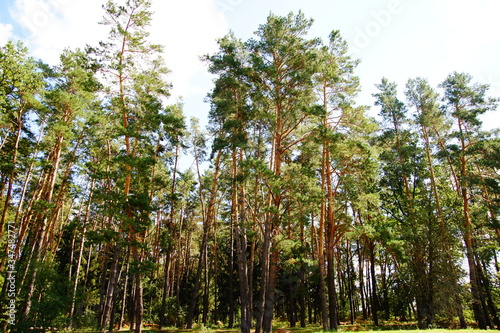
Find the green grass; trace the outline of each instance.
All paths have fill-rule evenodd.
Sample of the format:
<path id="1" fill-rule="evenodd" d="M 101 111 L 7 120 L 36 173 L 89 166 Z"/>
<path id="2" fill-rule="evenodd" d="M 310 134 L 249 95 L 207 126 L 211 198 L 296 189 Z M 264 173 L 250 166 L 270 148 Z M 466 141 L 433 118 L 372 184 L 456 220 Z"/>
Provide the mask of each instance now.
<path id="1" fill-rule="evenodd" d="M 485 333 L 485 330 L 473 329 L 429 329 L 425 330 L 415 329 L 368 329 L 370 328 L 353 330 L 345 327 L 340 327 L 337 332 L 361 332 L 392 333 L 406 333 L 419 332 L 417 333 L 427 332 L 431 333 L 431 332 L 454 333 Z M 324 333 L 321 329 L 318 328 L 316 329 L 289 330 L 292 332 L 295 333 Z M 494 332 L 500 332 L 500 331 L 496 330 L 487 330 Z"/>
<path id="2" fill-rule="evenodd" d="M 474 329 L 428 329 L 424 330 L 416 329 L 408 329 L 406 330 L 368 330 L 371 332 L 384 333 L 382 332 L 393 333 L 405 333 L 418 332 L 420 333 L 425 332 L 429 332 L 429 333 L 433 332 L 454 333 L 485 333 L 485 331 L 484 330 Z M 496 332 L 500 332 L 497 330 L 487 330 L 489 331 Z M 341 329 L 340 332 L 347 332 L 345 331 Z"/>
<path id="3" fill-rule="evenodd" d="M 413 329 L 409 329 L 407 330 L 363 330 L 363 332 L 391 333 L 423 333 L 427 332 L 431 333 L 435 332 L 450 333 L 475 333 L 496 332 L 500 332 L 499 330 L 487 330 L 487 331 L 476 329 L 429 329 L 425 330 Z M 314 328 L 288 329 L 288 330 L 294 333 L 323 333 L 323 331 L 318 327 Z M 144 333 L 190 333 L 194 331 L 189 330 L 184 330 L 180 329 L 178 330 L 143 330 Z M 239 332 L 239 329 L 209 329 L 204 332 L 219 333 L 226 333 Z M 342 327 L 336 332 L 353 332 L 353 330 L 346 330 Z M 119 331 L 125 333 L 130 333 L 134 331 Z M 273 332 L 277 332 L 277 330 L 273 330 Z"/>
<path id="4" fill-rule="evenodd" d="M 423 333 L 427 332 L 431 333 L 435 332 L 450 333 L 475 333 L 496 332 L 500 332 L 500 330 L 487 330 L 487 331 L 476 329 L 429 329 L 425 330 L 413 329 L 368 329 L 370 328 L 362 329 L 353 329 L 343 326 L 336 332 L 366 332 L 389 333 Z M 320 327 L 309 327 L 305 328 L 284 328 L 293 333 L 324 333 Z M 163 330 L 143 330 L 144 333 L 192 333 L 197 331 L 182 329 L 167 329 Z M 236 333 L 240 331 L 237 329 L 208 329 L 203 331 L 199 331 L 197 332 L 218 333 Z M 120 331 L 120 333 L 133 333 L 133 331 Z M 274 328 L 273 332 L 278 332 L 278 330 Z M 77 331 L 73 331 L 72 333 L 77 333 Z"/>
<path id="5" fill-rule="evenodd" d="M 401 323 L 388 322 L 384 325 L 377 327 L 374 326 L 369 323 L 359 323 L 352 325 L 348 325 L 344 324 L 339 326 L 338 332 L 348 333 L 349 332 L 365 332 L 388 333 L 440 333 L 475 333 L 496 332 L 500 332 L 500 330 L 481 330 L 472 328 L 470 329 L 449 329 L 441 328 L 422 330 L 416 328 L 416 323 L 401 324 Z M 145 333 L 238 333 L 239 329 L 212 328 L 197 325 L 194 329 L 190 330 L 185 329 L 167 328 L 160 330 L 149 327 L 145 327 L 143 331 Z M 280 322 L 273 326 L 273 333 L 279 333 L 280 329 L 288 331 L 292 333 L 325 333 L 319 325 L 309 325 L 304 328 L 299 327 L 291 328 L 287 327 L 287 323 Z M 70 332 L 64 331 L 66 333 L 98 333 L 91 330 L 75 330 Z M 133 331 L 127 330 L 123 330 L 119 333 L 133 333 Z"/>

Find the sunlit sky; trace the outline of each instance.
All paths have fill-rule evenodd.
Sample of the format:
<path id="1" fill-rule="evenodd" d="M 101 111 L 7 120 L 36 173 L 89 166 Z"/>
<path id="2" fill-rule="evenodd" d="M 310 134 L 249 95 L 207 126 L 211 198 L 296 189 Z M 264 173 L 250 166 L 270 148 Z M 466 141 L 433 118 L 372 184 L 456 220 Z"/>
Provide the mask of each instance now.
<path id="1" fill-rule="evenodd" d="M 356 71 L 363 85 L 357 104 L 373 105 L 372 94 L 376 92 L 374 85 L 384 77 L 397 82 L 402 100 L 406 80 L 419 76 L 427 78 L 435 88 L 453 71 L 466 72 L 472 75 L 475 81 L 490 84 L 490 96 L 500 96 L 500 1 L 494 0 L 306 0 L 152 0 L 154 15 L 151 31 L 151 42 L 164 44 L 166 64 L 172 72 L 169 77 L 174 87 L 172 91 L 172 103 L 181 98 L 184 102 L 187 117 L 196 116 L 205 124 L 209 107 L 203 100 L 212 87 L 211 78 L 199 57 L 217 51 L 216 40 L 231 30 L 242 40 L 250 38 L 271 12 L 281 15 L 302 10 L 306 17 L 315 19 L 309 37 L 322 37 L 325 41 L 332 30 L 339 30 L 349 44 L 353 57 L 362 60 Z M 0 45 L 10 39 L 21 40 L 29 47 L 33 56 L 51 64 L 57 64 L 60 52 L 65 48 L 83 47 L 87 44 L 93 45 L 107 37 L 107 28 L 96 24 L 104 16 L 101 7 L 105 0 L 0 0 Z M 486 119 L 486 128 L 500 127 L 499 117 L 491 113 Z M 377 114 L 374 107 L 372 113 Z"/>

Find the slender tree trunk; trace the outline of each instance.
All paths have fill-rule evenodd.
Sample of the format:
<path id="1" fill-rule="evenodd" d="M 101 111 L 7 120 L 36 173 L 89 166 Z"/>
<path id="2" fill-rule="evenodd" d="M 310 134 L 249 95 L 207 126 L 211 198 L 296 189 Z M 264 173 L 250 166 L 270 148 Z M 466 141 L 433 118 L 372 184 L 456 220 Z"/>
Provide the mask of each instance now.
<path id="1" fill-rule="evenodd" d="M 122 330 L 124 323 L 125 312 L 127 303 L 127 298 L 129 279 L 130 281 L 129 273 L 130 259 L 129 261 L 127 257 L 127 262 L 125 270 L 125 279 L 123 287 L 123 292 L 120 315 L 118 327 L 118 330 Z"/>
<path id="2" fill-rule="evenodd" d="M 137 317 L 135 313 L 136 299 L 136 291 L 137 291 L 135 287 L 135 274 L 131 274 L 130 279 L 130 283 L 131 287 L 130 289 L 130 293 L 128 297 L 129 298 L 128 307 L 127 312 L 128 310 L 128 314 L 130 326 L 129 328 L 131 331 L 135 331 L 137 323 Z"/>
<path id="3" fill-rule="evenodd" d="M 334 260 L 335 262 L 333 247 L 329 247 L 327 253 L 328 262 L 327 266 L 328 270 L 327 272 L 328 284 L 329 313 L 330 329 L 333 330 L 338 330 L 338 323 L 337 300 L 337 296 L 335 280 L 335 271 Z"/>
<path id="4" fill-rule="evenodd" d="M 307 273 L 306 268 L 303 264 L 300 270 L 300 292 L 299 296 L 300 310 L 300 326 L 304 329 L 306 326 L 306 292 L 307 288 L 306 283 L 306 275 Z M 301 243 L 304 249 L 306 247 L 305 230 L 305 225 L 301 223 Z"/>
<path id="5" fill-rule="evenodd" d="M 487 320 L 483 305 L 481 294 L 474 257 L 472 246 L 472 241 L 470 235 L 465 235 L 466 247 L 466 253 L 469 271 L 472 299 L 472 304 L 474 315 L 480 329 L 487 329 Z"/>
<path id="6" fill-rule="evenodd" d="M 349 304 L 350 312 L 350 321 L 352 325 L 354 324 L 356 315 L 354 299 L 354 284 L 355 282 L 352 276 L 352 272 L 354 272 L 354 269 L 352 261 L 352 254 L 350 241 L 347 241 L 347 255 L 346 259 L 347 269 L 347 288 Z"/>
<path id="7" fill-rule="evenodd" d="M 271 230 L 270 222 L 266 222 L 264 232 L 264 236 L 262 250 L 262 257 L 261 261 L 262 265 L 262 274 L 259 297 L 257 308 L 256 333 L 260 333 L 264 328 L 264 316 L 266 300 L 266 295 L 269 290 L 268 287 L 269 282 L 270 262 L 269 258 L 270 254 L 271 238 Z"/>
<path id="8" fill-rule="evenodd" d="M 332 173 L 330 161 L 330 154 L 328 149 L 326 149 L 326 172 L 325 176 L 326 184 L 326 216 L 327 238 L 326 242 L 327 244 L 327 261 L 328 297 L 330 329 L 337 330 L 338 326 L 337 291 L 336 293 L 335 278 L 335 261 L 334 252 L 336 244 L 337 228 L 334 210 L 334 201 L 335 201 L 331 175 Z"/>
<path id="9" fill-rule="evenodd" d="M 92 196 L 95 183 L 93 179 L 90 184 L 89 195 L 87 205 L 85 209 L 84 226 L 82 232 L 82 237 L 79 248 L 76 268 L 76 272 L 74 274 L 74 280 L 72 289 L 72 293 L 70 309 L 68 317 L 69 321 L 68 328 L 71 329 L 73 324 L 73 318 L 75 310 L 76 302 L 76 292 L 77 294 L 79 276 L 81 268 L 81 264 L 83 257 L 84 253 L 85 237 L 87 226 L 89 222 L 90 214 L 90 207 L 92 200 Z"/>
<path id="10" fill-rule="evenodd" d="M 19 320 L 27 320 L 31 311 L 32 302 L 38 273 L 38 266 L 36 265 L 44 255 L 45 251 L 44 242 L 47 229 L 47 223 L 49 219 L 45 212 L 38 212 L 34 214 L 38 227 L 38 231 L 34 249 L 28 265 L 32 267 L 30 274 L 29 284 L 27 288 L 26 302 L 20 313 Z M 48 159 L 52 162 L 52 168 L 45 176 L 42 184 L 41 195 L 43 200 L 48 203 L 52 203 L 52 201 L 59 166 L 63 140 L 64 140 L 64 136 L 59 136 L 55 146 Z M 26 268 L 26 272 L 30 271 Z"/>
<path id="11" fill-rule="evenodd" d="M 200 257 L 199 255 L 197 270 L 195 276 L 194 288 L 192 294 L 188 311 L 187 320 L 187 328 L 191 330 L 193 323 L 195 309 L 199 290 L 202 271 L 204 265 L 207 248 L 210 229 L 215 220 L 215 203 L 217 195 L 218 181 L 220 166 L 220 160 L 222 156 L 222 151 L 219 149 L 215 163 L 215 169 L 211 186 L 210 198 L 205 216 L 202 241 L 200 249 Z M 200 188 L 201 186 L 201 176 L 198 168 L 198 174 L 200 181 Z"/>
<path id="12" fill-rule="evenodd" d="M 109 273 L 109 277 L 107 281 L 107 287 L 105 287 L 104 303 L 103 304 L 100 325 L 101 332 L 105 332 L 106 328 L 110 326 L 111 319 L 111 315 L 113 311 L 115 304 L 118 282 L 119 270 L 119 262 L 121 255 L 120 249 L 118 245 L 114 245 L 112 251 L 113 255 Z M 103 281 L 106 282 L 106 280 Z"/>
<path id="13" fill-rule="evenodd" d="M 186 324 L 187 329 L 192 329 L 193 325 L 194 317 L 200 284 L 202 271 L 203 270 L 205 255 L 207 244 L 208 232 L 207 227 L 204 227 L 204 231 L 200 251 L 195 278 L 194 285 L 190 301 L 190 306 L 189 304 L 187 319 L 186 318 L 187 326 Z"/>
<path id="14" fill-rule="evenodd" d="M 268 333 L 272 332 L 272 323 L 274 311 L 275 292 L 276 286 L 277 269 L 278 253 L 277 249 L 272 249 L 271 254 L 269 268 L 269 280 L 267 288 L 265 304 L 263 320 L 263 329 L 264 333 Z"/>
<path id="15" fill-rule="evenodd" d="M 18 204 L 16 209 L 16 213 L 14 219 L 14 225 L 18 233 L 18 240 L 14 250 L 14 257 L 17 262 L 17 258 L 18 259 L 21 246 L 23 244 L 26 232 L 29 226 L 28 223 L 23 223 L 23 220 L 29 221 L 29 219 L 20 219 L 21 213 L 22 212 L 26 194 L 31 177 L 35 162 L 32 162 L 29 167 L 26 173 L 25 178 L 22 189 Z M 36 147 L 39 147 L 44 132 L 42 128 L 38 137 Z M 0 262 L 0 271 L 3 271 L 3 268 L 8 257 L 4 256 Z M 4 249 L 5 253 L 8 253 L 10 244 L 6 241 Z M 38 152 L 38 148 L 32 153 L 31 157 L 37 156 Z M 2 297 L 4 297 L 6 289 L 2 289 Z M 27 211 L 31 211 L 28 208 Z"/>
<path id="16" fill-rule="evenodd" d="M 490 328 L 495 329 L 494 324 L 498 330 L 500 327 L 500 319 L 499 319 L 495 303 L 494 303 L 491 291 L 489 278 L 485 273 L 486 269 L 486 265 L 484 263 L 478 262 L 477 269 L 480 281 L 483 287 L 484 293 L 486 297 L 487 309 L 491 314 L 493 321 L 493 323 L 490 323 Z M 483 270 L 483 266 L 485 267 Z"/>
<path id="17" fill-rule="evenodd" d="M 367 308 L 365 298 L 365 280 L 364 265 L 365 259 L 363 255 L 362 256 L 362 252 L 359 240 L 356 242 L 357 246 L 358 265 L 359 285 L 359 290 L 361 303 L 362 313 L 362 317 L 365 321 L 368 317 Z"/>
<path id="18" fill-rule="evenodd" d="M 280 218 L 276 213 L 267 213 L 264 218 L 264 229 L 262 251 L 261 261 L 262 273 L 259 297 L 257 308 L 256 333 L 269 333 L 266 328 L 271 330 L 269 320 L 272 320 L 272 316 L 274 309 L 274 305 L 269 302 L 274 302 L 274 286 L 271 285 L 272 273 L 271 255 L 272 251 L 271 247 L 273 247 L 272 236 L 275 231 L 275 220 Z M 269 162 L 269 167 L 274 173 L 276 177 L 280 177 L 281 160 L 281 156 L 279 135 L 281 127 L 281 121 L 278 107 L 276 112 L 277 114 L 277 128 L 273 135 L 273 140 L 271 158 Z M 267 193 L 267 201 L 268 205 L 274 207 L 279 210 L 280 201 L 279 194 L 275 196 L 270 192 Z M 273 295 L 268 295 L 271 291 Z"/>
<path id="19" fill-rule="evenodd" d="M 202 322 L 205 326 L 206 325 L 208 320 L 209 302 L 210 283 L 209 274 L 209 272 L 208 251 L 205 251 L 204 268 L 204 286 L 203 301 Z M 216 253 L 211 253 L 215 256 L 216 256 Z"/>
<path id="20" fill-rule="evenodd" d="M 295 304 L 293 282 L 290 281 L 287 285 L 287 295 L 288 303 L 287 307 L 289 326 L 293 328 L 296 326 Z M 291 278 L 291 276 L 288 277 Z"/>
<path id="21" fill-rule="evenodd" d="M 460 176 L 461 180 L 460 184 L 463 207 L 464 229 L 464 241 L 466 248 L 466 253 L 469 271 L 472 299 L 472 305 L 475 317 L 476 320 L 480 329 L 487 329 L 487 324 L 486 319 L 487 315 L 483 310 L 481 302 L 481 294 L 476 267 L 472 235 L 473 235 L 473 226 L 470 218 L 469 203 L 469 196 L 466 182 L 467 180 L 467 163 L 465 154 L 466 152 L 466 146 L 463 129 L 462 120 L 458 119 L 459 130 L 461 134 L 461 151 L 462 153 L 460 159 Z"/>
<path id="22" fill-rule="evenodd" d="M 134 278 L 135 286 L 135 312 L 136 320 L 135 333 L 142 333 L 142 327 L 144 307 L 143 302 L 143 294 L 142 277 L 140 272 L 136 273 Z"/>
<path id="23" fill-rule="evenodd" d="M 422 125 L 422 131 L 424 139 L 426 155 L 429 167 L 431 184 L 437 212 L 437 217 L 439 224 L 440 235 L 441 239 L 440 244 L 444 252 L 446 264 L 449 270 L 451 282 L 455 287 L 453 288 L 457 290 L 459 289 L 459 283 L 455 266 L 452 258 L 449 232 L 447 229 L 441 205 L 441 199 L 440 197 L 434 170 L 434 164 L 431 152 L 431 146 L 428 128 Z M 458 293 L 456 293 L 456 298 L 457 312 L 462 328 L 466 327 L 465 319 L 464 319 L 461 302 Z M 452 174 L 455 175 L 454 169 L 450 161 L 449 161 Z M 457 182 L 456 175 L 452 178 Z M 433 130 L 437 133 L 439 131 Z M 441 141 L 440 138 L 438 143 Z"/>
<path id="24" fill-rule="evenodd" d="M 166 319 L 165 312 L 166 314 L 166 305 L 168 296 L 169 284 L 169 270 L 171 253 L 167 253 L 165 257 L 163 282 L 162 285 L 162 298 L 159 316 L 159 329 L 161 329 L 167 324 Z"/>
<path id="25" fill-rule="evenodd" d="M 238 267 L 240 291 L 241 311 L 241 323 L 240 328 L 242 333 L 249 333 L 252 326 L 252 306 L 250 294 L 251 290 L 249 280 L 249 271 L 247 263 L 247 256 L 246 252 L 247 246 L 247 238 L 244 231 L 241 227 L 237 226 L 235 235 L 237 256 L 238 260 Z"/>
<path id="26" fill-rule="evenodd" d="M 378 312 L 379 308 L 379 302 L 377 288 L 377 284 L 375 270 L 375 244 L 369 241 L 370 259 L 371 288 L 372 290 L 371 305 L 372 303 L 371 309 L 373 320 L 374 326 L 379 326 Z"/>
<path id="27" fill-rule="evenodd" d="M 179 143 L 176 147 L 174 157 L 174 164 L 172 174 L 172 186 L 170 192 L 171 199 L 169 216 L 166 228 L 170 235 L 173 241 L 175 238 L 175 234 L 174 223 L 176 207 L 177 207 L 176 203 L 174 200 L 174 196 L 177 189 L 177 172 L 180 146 Z M 159 328 L 161 329 L 166 323 L 165 313 L 166 311 L 166 304 L 170 286 L 170 281 L 169 270 L 172 257 L 172 252 L 169 248 L 165 256 L 163 287 L 162 297 L 162 301 L 160 309 L 159 322 Z M 179 245 L 181 241 L 179 236 Z"/>
<path id="28" fill-rule="evenodd" d="M 85 239 L 86 228 L 84 227 L 82 231 L 82 237 L 78 253 L 78 257 L 76 265 L 76 270 L 74 274 L 74 278 L 71 295 L 71 301 L 70 310 L 68 316 L 69 321 L 68 328 L 71 330 L 73 323 L 73 319 L 75 308 L 76 302 L 76 298 L 78 286 L 79 277 L 83 255 Z"/>
<path id="29" fill-rule="evenodd" d="M 230 230 L 229 259 L 229 263 L 228 292 L 229 313 L 228 324 L 228 328 L 231 329 L 234 327 L 235 308 L 234 299 L 234 290 L 233 292 L 234 286 L 233 276 L 234 268 L 234 247 L 235 249 L 234 242 L 234 220 L 232 217 L 230 224 Z"/>
<path id="30" fill-rule="evenodd" d="M 325 236 L 326 224 L 326 211 L 327 203 L 322 199 L 321 206 L 320 217 L 317 243 L 318 241 L 318 252 L 319 274 L 320 302 L 322 323 L 324 331 L 330 331 L 330 324 L 328 314 L 327 294 L 325 278 L 326 274 L 326 267 L 324 250 L 324 246 L 326 238 Z M 327 142 L 323 143 L 322 164 L 321 185 L 324 192 L 326 192 L 327 185 L 326 184 L 327 180 L 326 173 L 328 172 L 327 165 L 329 163 L 327 159 L 328 156 L 327 151 Z"/>
<path id="31" fill-rule="evenodd" d="M 247 239 L 246 234 L 242 230 L 245 219 L 245 205 L 244 201 L 245 197 L 244 187 L 238 184 L 237 178 L 239 175 L 238 165 L 239 161 L 242 157 L 242 150 L 238 152 L 235 148 L 232 153 L 231 169 L 232 175 L 231 202 L 230 237 L 229 289 L 229 303 L 230 307 L 228 328 L 234 327 L 234 303 L 233 282 L 234 260 L 234 251 L 236 248 L 236 253 L 240 291 L 241 313 L 241 321 L 240 328 L 242 333 L 249 333 L 251 328 L 252 320 L 252 307 L 249 296 L 250 290 L 248 274 L 247 254 Z"/>
<path id="32" fill-rule="evenodd" d="M 16 166 L 18 153 L 18 149 L 21 136 L 22 126 L 21 112 L 19 109 L 17 119 L 17 125 L 16 137 L 14 145 L 14 150 L 12 160 L 12 169 L 10 173 L 7 188 L 7 192 L 5 196 L 4 206 L 2 212 L 0 223 L 0 239 L 3 239 L 3 235 L 5 224 L 6 219 L 10 204 L 15 176 L 16 176 Z"/>

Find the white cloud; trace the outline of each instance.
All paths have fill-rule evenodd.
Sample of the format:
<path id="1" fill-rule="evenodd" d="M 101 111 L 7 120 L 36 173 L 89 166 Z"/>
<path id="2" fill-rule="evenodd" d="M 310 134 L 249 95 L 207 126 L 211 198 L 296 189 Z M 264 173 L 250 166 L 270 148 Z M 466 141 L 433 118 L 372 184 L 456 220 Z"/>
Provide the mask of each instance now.
<path id="1" fill-rule="evenodd" d="M 240 0 L 152 0 L 153 17 L 150 38 L 152 43 L 163 45 L 165 62 L 171 72 L 167 79 L 173 84 L 171 103 L 175 103 L 179 97 L 183 98 L 187 117 L 195 116 L 203 120 L 207 117 L 208 105 L 202 102 L 211 87 L 211 77 L 207 72 L 206 65 L 200 61 L 200 56 L 216 52 L 217 48 L 216 40 L 228 32 L 228 24 L 223 14 L 239 4 Z M 99 41 L 108 39 L 108 27 L 97 24 L 102 20 L 104 13 L 102 7 L 106 0 L 13 0 L 16 2 L 10 15 L 25 29 L 20 39 L 24 40 L 34 56 L 50 64 L 56 64 L 63 49 L 68 47 L 73 48 L 88 45 L 96 45 Z"/>
<path id="2" fill-rule="evenodd" d="M 4 24 L 0 23 L 0 46 L 2 46 L 7 43 L 7 42 L 12 36 L 12 32 L 13 28 L 12 25 L 8 24 Z"/>
<path id="3" fill-rule="evenodd" d="M 497 64 L 500 53 L 500 22 L 496 17 L 500 9 L 500 2 L 492 0 L 483 0 L 475 2 L 460 0 L 425 0 L 408 2 L 400 2 L 405 5 L 400 16 L 395 16 L 385 30 L 381 28 L 380 34 L 371 39 L 372 43 L 364 51 L 361 66 L 364 72 L 360 74 L 363 83 L 374 72 L 378 77 L 387 76 L 391 80 L 399 80 L 401 88 L 409 77 L 422 76 L 427 78 L 436 85 L 444 80 L 451 71 L 467 72 L 473 75 L 476 80 L 485 81 L 494 87 L 500 84 L 500 69 Z M 368 89 L 373 89 L 369 83 Z"/>
<path id="4" fill-rule="evenodd" d="M 155 13 L 150 29 L 152 42 L 161 44 L 165 46 L 165 57 L 167 66 L 172 72 L 169 79 L 174 85 L 173 95 L 187 97 L 192 94 L 199 95 L 204 88 L 200 88 L 195 78 L 202 76 L 207 70 L 198 57 L 216 51 L 216 39 L 223 36 L 227 31 L 227 22 L 221 13 L 220 0 L 187 0 L 181 1 L 171 0 L 153 1 L 152 9 Z M 106 40 L 108 33 L 108 27 L 99 25 L 103 15 L 102 5 L 106 0 L 92 0 L 88 1 L 70 0 L 15 0 L 15 4 L 10 14 L 24 29 L 20 39 L 26 41 L 33 55 L 51 64 L 57 63 L 61 52 L 64 48 L 83 47 L 87 44 L 94 45 L 101 40 Z"/>
<path id="5" fill-rule="evenodd" d="M 500 2 L 492 0 L 484 0 L 475 2 L 463 1 L 439 0 L 438 4 L 435 9 L 435 15 L 442 18 L 440 28 L 446 36 L 442 42 L 448 51 L 449 59 L 455 66 L 455 70 L 469 72 L 473 75 L 475 80 L 484 83 L 491 84 L 491 95 L 500 95 L 500 69 L 497 64 L 500 53 L 500 22 L 497 17 L 500 10 Z"/>
<path id="6" fill-rule="evenodd" d="M 81 1 L 75 0 L 15 0 L 14 8 L 11 11 L 11 15 L 23 29 L 19 38 L 25 41 L 34 56 L 52 64 L 58 63 L 60 52 L 65 48 L 70 48 L 83 47 L 88 44 L 93 44 L 107 35 L 101 35 L 107 31 L 97 24 L 102 16 L 101 6 L 104 0 Z"/>
<path id="7" fill-rule="evenodd" d="M 182 1 L 169 0 L 152 2 L 154 14 L 151 35 L 152 40 L 165 46 L 165 57 L 167 66 L 172 72 L 170 78 L 174 86 L 173 97 L 181 96 L 186 98 L 192 95 L 206 94 L 208 91 L 203 87 L 204 83 L 200 78 L 206 77 L 206 67 L 200 60 L 200 56 L 215 52 L 217 48 L 216 40 L 226 34 L 228 29 L 226 20 L 212 0 L 186 0 Z"/>
<path id="8" fill-rule="evenodd" d="M 440 19 L 442 25 L 442 29 L 450 33 L 452 42 L 468 43 L 474 45 L 486 45 L 492 42 L 492 37 L 496 38 L 500 37 L 498 14 L 500 7 L 500 3 L 494 0 L 473 2 L 467 1 L 460 1 L 440 0 L 436 6 L 435 13 Z"/>

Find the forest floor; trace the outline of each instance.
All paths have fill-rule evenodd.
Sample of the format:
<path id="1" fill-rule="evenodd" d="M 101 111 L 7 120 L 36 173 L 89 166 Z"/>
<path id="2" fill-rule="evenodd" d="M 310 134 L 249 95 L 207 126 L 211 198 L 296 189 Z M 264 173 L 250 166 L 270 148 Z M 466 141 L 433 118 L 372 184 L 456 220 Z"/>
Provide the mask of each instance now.
<path id="1" fill-rule="evenodd" d="M 337 332 L 356 332 L 397 333 L 436 332 L 447 333 L 485 333 L 485 330 L 476 329 L 474 328 L 464 329 L 440 328 L 421 330 L 417 328 L 416 323 L 398 324 L 390 323 L 390 324 L 378 326 L 358 324 L 353 325 L 347 324 L 340 325 Z M 183 329 L 171 329 L 173 328 L 159 330 L 152 328 L 146 328 L 142 331 L 145 333 L 238 333 L 240 329 L 209 328 L 198 326 L 191 330 Z M 311 325 L 304 328 L 298 327 L 293 328 L 287 327 L 284 322 L 273 327 L 273 331 L 277 333 L 323 333 L 321 326 Z M 132 331 L 124 330 L 119 333 L 132 333 Z M 487 332 L 500 332 L 500 330 L 487 330 Z"/>
<path id="2" fill-rule="evenodd" d="M 360 331 L 365 332 L 388 333 L 421 333 L 425 332 L 434 333 L 475 333 L 496 332 L 500 332 L 500 330 L 491 330 L 469 329 L 428 329 L 424 330 L 416 329 L 376 329 L 354 330 L 341 326 L 337 332 L 353 332 Z M 145 329 L 142 333 L 191 333 L 196 332 L 205 333 L 238 333 L 239 329 L 209 329 L 197 331 L 182 329 L 171 329 L 153 330 Z M 307 328 L 280 330 L 274 330 L 274 332 L 281 333 L 324 333 L 320 327 L 309 327 Z M 94 333 L 91 331 L 72 331 L 66 333 Z M 133 333 L 133 331 L 127 330 L 121 330 L 120 333 Z"/>
<path id="3" fill-rule="evenodd" d="M 500 330 L 486 330 L 488 331 L 477 329 L 429 329 L 425 330 L 415 329 L 387 329 L 368 329 L 364 330 L 359 330 L 365 332 L 390 333 L 420 333 L 425 332 L 434 333 L 432 332 L 440 333 L 475 333 L 496 332 L 500 332 Z M 274 332 L 311 333 L 323 333 L 322 329 L 319 327 L 314 328 L 310 327 L 306 328 L 283 330 L 279 331 L 277 330 Z M 143 333 L 188 333 L 195 332 L 197 331 L 177 329 L 179 330 L 166 330 L 143 330 Z M 236 333 L 240 331 L 237 329 L 208 329 L 203 331 L 199 331 L 197 332 L 218 333 Z M 352 332 L 357 330 L 346 329 L 345 327 L 341 327 L 337 332 Z M 120 333 L 133 333 L 133 331 L 120 331 Z"/>
<path id="4" fill-rule="evenodd" d="M 462 329 L 452 328 L 437 328 L 422 330 L 418 329 L 417 324 L 412 322 L 403 324 L 392 322 L 388 322 L 377 327 L 368 323 L 346 324 L 340 325 L 337 332 L 361 332 L 392 333 L 421 333 L 425 332 L 434 333 L 473 333 L 500 332 L 500 330 L 482 330 L 475 328 Z M 201 325 L 197 325 L 191 330 L 186 329 L 168 328 L 159 330 L 156 325 L 145 325 L 142 333 L 238 333 L 241 331 L 237 328 L 232 329 L 212 327 L 212 328 Z M 323 333 L 322 328 L 317 325 L 309 325 L 304 328 L 298 327 L 292 328 L 288 327 L 286 323 L 277 323 L 273 327 L 273 332 L 278 333 Z M 94 331 L 80 331 L 74 330 L 72 331 L 63 331 L 57 332 L 74 333 L 94 333 Z M 134 332 L 123 328 L 119 333 L 132 333 Z"/>

